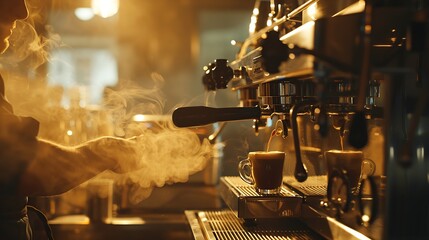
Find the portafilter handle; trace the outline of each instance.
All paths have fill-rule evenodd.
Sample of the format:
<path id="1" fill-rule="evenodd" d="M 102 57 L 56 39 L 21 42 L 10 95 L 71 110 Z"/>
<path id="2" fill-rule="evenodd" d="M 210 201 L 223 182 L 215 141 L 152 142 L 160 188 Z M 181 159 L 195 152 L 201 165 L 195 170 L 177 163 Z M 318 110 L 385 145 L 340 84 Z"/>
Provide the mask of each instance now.
<path id="1" fill-rule="evenodd" d="M 182 107 L 178 108 L 174 111 L 172 115 L 173 123 L 178 127 L 188 127 L 201 126 L 213 123 L 227 121 L 232 121 L 250 119 L 259 119 L 261 116 L 261 109 L 258 107 L 242 107 L 220 108 L 214 108 L 202 106 L 192 106 L 190 107 Z"/>

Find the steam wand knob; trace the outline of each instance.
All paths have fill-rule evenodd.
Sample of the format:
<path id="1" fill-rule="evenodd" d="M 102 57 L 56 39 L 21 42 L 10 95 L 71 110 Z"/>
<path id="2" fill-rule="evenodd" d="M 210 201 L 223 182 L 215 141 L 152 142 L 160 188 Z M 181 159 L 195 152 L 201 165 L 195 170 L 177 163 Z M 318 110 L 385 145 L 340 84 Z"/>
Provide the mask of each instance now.
<path id="1" fill-rule="evenodd" d="M 212 78 L 216 84 L 216 89 L 226 89 L 227 87 L 228 82 L 233 78 L 234 74 L 232 69 L 228 64 L 228 60 L 226 59 L 215 59 L 215 64 L 211 72 L 212 76 Z"/>

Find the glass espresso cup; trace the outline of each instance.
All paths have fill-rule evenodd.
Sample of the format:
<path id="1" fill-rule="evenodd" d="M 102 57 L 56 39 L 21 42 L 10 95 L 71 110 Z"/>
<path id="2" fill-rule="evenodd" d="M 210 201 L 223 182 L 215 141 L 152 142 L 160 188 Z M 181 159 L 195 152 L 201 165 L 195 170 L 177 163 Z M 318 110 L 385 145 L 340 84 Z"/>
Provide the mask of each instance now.
<path id="1" fill-rule="evenodd" d="M 285 153 L 280 151 L 259 151 L 255 152 L 250 152 L 247 159 L 241 160 L 238 167 L 240 176 L 245 182 L 254 186 L 256 191 L 260 194 L 265 195 L 275 195 L 280 193 L 283 179 L 283 168 L 285 156 Z"/>
<path id="2" fill-rule="evenodd" d="M 352 193 L 356 193 L 359 186 L 360 181 L 364 175 L 369 176 L 375 173 L 375 164 L 372 160 L 364 158 L 363 151 L 354 151 L 346 150 L 348 151 L 336 150 L 330 150 L 325 152 L 325 157 L 327 162 L 328 176 L 328 180 L 336 169 L 337 170 L 345 172 L 349 182 Z"/>
<path id="3" fill-rule="evenodd" d="M 93 179 L 88 182 L 87 189 L 87 214 L 89 218 L 92 223 L 105 223 L 109 224 L 112 220 L 113 207 L 113 180 L 107 179 Z"/>

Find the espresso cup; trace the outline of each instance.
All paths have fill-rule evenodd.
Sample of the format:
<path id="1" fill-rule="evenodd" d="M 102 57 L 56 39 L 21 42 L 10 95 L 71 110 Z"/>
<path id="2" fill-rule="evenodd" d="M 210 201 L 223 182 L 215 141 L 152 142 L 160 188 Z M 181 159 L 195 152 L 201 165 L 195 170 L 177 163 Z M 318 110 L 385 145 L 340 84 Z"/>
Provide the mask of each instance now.
<path id="1" fill-rule="evenodd" d="M 283 168 L 285 156 L 285 153 L 280 151 L 258 151 L 256 152 L 250 152 L 247 159 L 241 160 L 239 163 L 239 172 L 240 176 L 245 182 L 254 186 L 256 191 L 260 194 L 265 195 L 274 195 L 280 193 L 283 179 Z"/>
<path id="2" fill-rule="evenodd" d="M 112 204 L 113 194 L 113 181 L 108 179 L 95 179 L 89 181 L 87 187 L 87 214 L 89 218 L 92 223 L 111 223 L 112 219 L 113 208 Z"/>
<path id="3" fill-rule="evenodd" d="M 354 151 L 346 150 L 348 151 L 336 150 L 330 150 L 325 152 L 325 157 L 327 162 L 328 178 L 329 180 L 335 170 L 345 173 L 349 183 L 352 193 L 356 193 L 359 186 L 359 183 L 363 176 L 369 176 L 374 174 L 375 170 L 375 164 L 372 160 L 364 158 L 364 155 L 362 151 Z"/>

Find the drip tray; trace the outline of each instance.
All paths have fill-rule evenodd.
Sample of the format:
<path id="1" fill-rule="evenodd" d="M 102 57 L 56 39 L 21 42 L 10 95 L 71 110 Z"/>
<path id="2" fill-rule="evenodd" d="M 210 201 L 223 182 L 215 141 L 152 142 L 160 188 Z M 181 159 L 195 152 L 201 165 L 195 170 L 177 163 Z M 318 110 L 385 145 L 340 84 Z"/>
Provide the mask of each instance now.
<path id="1" fill-rule="evenodd" d="M 302 196 L 285 185 L 283 185 L 279 195 L 271 196 L 259 195 L 252 186 L 242 181 L 240 177 L 232 176 L 226 176 L 221 178 L 219 190 L 222 198 L 231 210 L 236 213 L 236 217 L 244 219 L 278 218 L 291 217 L 297 217 L 301 216 L 301 211 L 303 200 Z"/>
<path id="2" fill-rule="evenodd" d="M 304 240 L 324 239 L 297 219 L 292 218 L 272 219 L 259 219 L 256 221 L 250 223 L 236 217 L 235 213 L 229 210 L 225 210 L 223 211 L 208 211 L 204 212 L 198 211 L 186 211 L 185 213 L 191 226 L 194 237 L 195 240 L 200 240 L 204 239 L 213 240 L 230 240 L 234 239 L 255 240 L 261 239 L 266 240 L 300 239 Z"/>
<path id="3" fill-rule="evenodd" d="M 283 183 L 295 191 L 306 197 L 313 196 L 326 196 L 327 192 L 327 176 L 325 175 L 322 175 L 318 176 L 310 176 L 306 181 L 301 183 L 296 181 L 294 177 L 287 176 L 283 178 Z"/>

